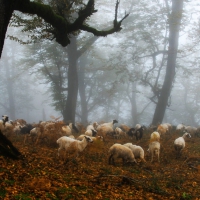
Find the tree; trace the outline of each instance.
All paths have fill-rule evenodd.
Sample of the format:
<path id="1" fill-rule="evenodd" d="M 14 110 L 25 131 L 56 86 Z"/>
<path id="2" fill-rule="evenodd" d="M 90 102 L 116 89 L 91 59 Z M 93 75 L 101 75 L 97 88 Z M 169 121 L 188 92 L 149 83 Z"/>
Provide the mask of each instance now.
<path id="1" fill-rule="evenodd" d="M 152 124 L 157 124 L 158 122 L 162 122 L 162 121 L 164 117 L 165 111 L 168 104 L 168 101 L 171 91 L 175 75 L 175 71 L 177 54 L 178 46 L 179 34 L 182 16 L 183 4 L 183 0 L 172 0 L 172 10 L 170 15 L 169 16 L 169 38 L 168 57 L 167 62 L 166 73 L 164 81 L 157 104 L 152 122 Z"/>
<path id="2" fill-rule="evenodd" d="M 1 39 L 0 48 L 0 55 L 1 55 L 3 47 L 6 31 L 11 18 L 12 14 L 15 10 L 20 12 L 34 15 L 35 14 L 42 19 L 44 19 L 46 23 L 49 23 L 52 27 L 51 29 L 47 29 L 46 32 L 53 35 L 57 42 L 63 46 L 67 46 L 70 42 L 69 35 L 75 33 L 80 30 L 86 31 L 92 33 L 97 36 L 105 36 L 121 30 L 121 24 L 124 19 L 129 16 L 127 14 L 119 21 L 117 21 L 117 13 L 118 9 L 119 1 L 117 0 L 116 5 L 115 19 L 114 19 L 112 28 L 108 30 L 104 31 L 100 31 L 86 24 L 85 21 L 94 13 L 98 11 L 94 7 L 94 0 L 89 0 L 88 3 L 77 12 L 78 17 L 72 22 L 70 22 L 70 17 L 66 19 L 63 15 L 63 13 L 59 14 L 54 12 L 52 8 L 48 5 L 42 4 L 44 3 L 33 2 L 29 0 L 0 0 L 1 11 L 0 18 L 1 16 L 0 27 L 0 35 Z M 72 1 L 69 7 L 71 8 L 74 2 Z"/>

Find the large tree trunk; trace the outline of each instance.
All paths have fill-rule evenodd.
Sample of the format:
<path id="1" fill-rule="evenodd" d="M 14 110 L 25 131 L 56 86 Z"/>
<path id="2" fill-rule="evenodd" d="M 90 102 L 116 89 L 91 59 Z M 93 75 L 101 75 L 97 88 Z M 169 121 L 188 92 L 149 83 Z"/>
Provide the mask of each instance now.
<path id="1" fill-rule="evenodd" d="M 8 25 L 11 18 L 12 14 L 14 10 L 13 7 L 13 3 L 12 3 L 7 0 L 0 0 L 0 58 L 1 56 L 4 44 L 5 37 L 7 30 Z"/>
<path id="2" fill-rule="evenodd" d="M 172 11 L 169 17 L 169 40 L 168 57 L 165 77 L 161 92 L 155 111 L 152 123 L 153 124 L 155 125 L 160 122 L 160 124 L 163 120 L 166 108 L 168 103 L 168 99 L 170 95 L 175 75 L 176 60 L 177 56 L 178 44 L 179 37 L 180 25 L 182 17 L 183 4 L 183 0 L 172 0 Z"/>
<path id="3" fill-rule="evenodd" d="M 77 99 L 78 91 L 78 82 L 77 63 L 77 58 L 78 60 L 77 49 L 76 39 L 74 36 L 72 39 L 71 37 L 71 41 L 70 46 L 69 44 L 67 48 L 68 52 L 69 67 L 68 72 L 68 92 L 65 110 L 64 117 L 64 121 L 66 122 L 70 122 L 75 123 L 75 115 Z"/>
<path id="4" fill-rule="evenodd" d="M 79 91 L 81 107 L 81 122 L 83 125 L 87 125 L 88 123 L 88 109 L 86 97 L 85 90 L 86 86 L 85 85 L 85 68 L 86 62 L 85 58 L 86 60 L 85 56 L 81 61 L 80 68 L 78 74 L 79 84 L 78 82 L 79 87 Z"/>

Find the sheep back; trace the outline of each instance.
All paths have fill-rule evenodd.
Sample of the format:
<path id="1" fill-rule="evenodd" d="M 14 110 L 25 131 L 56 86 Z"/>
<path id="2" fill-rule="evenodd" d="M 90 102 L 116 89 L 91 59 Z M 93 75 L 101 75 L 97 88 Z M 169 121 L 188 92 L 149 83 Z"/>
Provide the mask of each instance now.
<path id="1" fill-rule="evenodd" d="M 137 163 L 135 159 L 134 155 L 131 150 L 132 149 L 130 149 L 127 147 L 120 144 L 115 144 L 111 146 L 109 150 L 109 163 L 111 163 L 112 158 L 113 160 L 113 164 L 114 162 L 114 158 L 122 158 L 123 162 L 124 165 L 126 161 L 127 162 L 133 162 Z"/>

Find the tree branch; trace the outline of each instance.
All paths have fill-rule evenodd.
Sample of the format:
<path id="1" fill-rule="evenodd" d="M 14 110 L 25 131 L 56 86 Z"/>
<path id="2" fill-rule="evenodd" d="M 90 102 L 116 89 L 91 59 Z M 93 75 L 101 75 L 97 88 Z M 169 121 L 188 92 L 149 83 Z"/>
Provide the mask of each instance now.
<path id="1" fill-rule="evenodd" d="M 85 24 L 84 24 L 86 19 L 92 15 L 94 13 L 98 11 L 94 9 L 94 0 L 89 0 L 85 7 L 81 9 L 78 13 L 78 17 L 72 24 L 63 17 L 54 13 L 50 6 L 35 2 L 31 2 L 30 0 L 7 0 L 11 2 L 15 2 L 14 10 L 16 10 L 20 11 L 24 13 L 35 14 L 40 17 L 44 19 L 47 23 L 51 24 L 54 28 L 52 32 L 55 38 L 58 43 L 65 47 L 66 46 L 70 43 L 69 34 L 74 34 L 72 33 L 79 30 L 83 30 L 89 32 L 90 32 L 97 36 L 105 36 L 121 30 L 121 24 L 124 19 L 128 17 L 129 14 L 125 14 L 125 16 L 119 21 L 117 21 L 116 16 L 117 18 L 118 7 L 119 1 L 117 0 L 115 11 L 114 27 L 108 30 L 104 31 L 100 31 L 96 29 Z"/>

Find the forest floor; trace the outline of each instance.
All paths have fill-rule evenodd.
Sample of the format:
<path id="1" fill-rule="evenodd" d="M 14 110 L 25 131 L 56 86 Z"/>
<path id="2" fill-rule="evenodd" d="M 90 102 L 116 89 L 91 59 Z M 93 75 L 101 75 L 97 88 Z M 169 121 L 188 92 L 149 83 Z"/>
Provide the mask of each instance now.
<path id="1" fill-rule="evenodd" d="M 35 145 L 29 140 L 24 146 L 22 136 L 11 140 L 13 143 L 24 156 L 24 160 L 13 160 L 0 157 L 0 199 L 9 200 L 62 200 L 66 199 L 81 200 L 93 200 L 97 199 L 110 200 L 130 199 L 143 200 L 155 200 L 159 199 L 166 200 L 172 199 L 176 200 L 181 199 L 200 199 L 200 138 L 196 138 L 186 139 L 186 147 L 183 152 L 181 158 L 176 159 L 173 144 L 173 140 L 181 135 L 174 132 L 161 138 L 161 144 L 160 163 L 155 160 L 152 164 L 150 158 L 147 154 L 150 133 L 145 133 L 141 141 L 137 144 L 144 148 L 145 152 L 145 158 L 148 163 L 143 163 L 138 160 L 138 164 L 123 166 L 121 159 L 117 160 L 115 166 L 108 164 L 108 148 L 115 143 L 119 143 L 123 144 L 129 142 L 136 143 L 135 138 L 132 142 L 130 139 L 122 139 L 118 140 L 110 138 L 104 143 L 99 142 L 89 145 L 79 157 L 75 159 L 70 159 L 68 163 L 57 157 L 57 144 L 49 146 L 43 142 Z"/>

